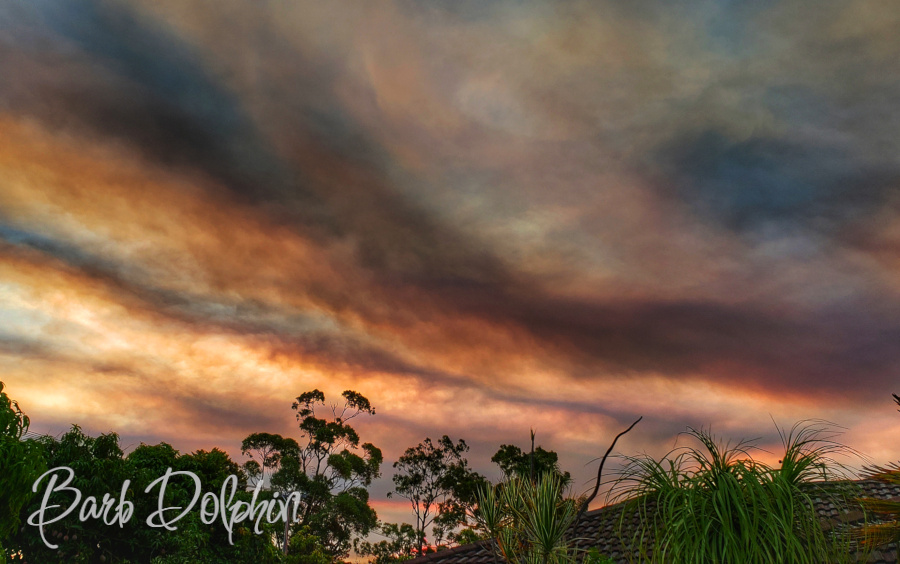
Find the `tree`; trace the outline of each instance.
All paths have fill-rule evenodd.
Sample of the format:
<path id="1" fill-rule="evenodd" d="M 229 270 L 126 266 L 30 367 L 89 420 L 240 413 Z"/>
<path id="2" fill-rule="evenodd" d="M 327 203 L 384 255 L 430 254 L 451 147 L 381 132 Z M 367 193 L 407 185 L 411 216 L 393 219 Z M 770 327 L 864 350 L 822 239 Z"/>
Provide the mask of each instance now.
<path id="1" fill-rule="evenodd" d="M 0 475 L 3 479 L 3 486 L 0 490 L 0 558 L 5 557 L 4 546 L 8 537 L 20 526 L 20 510 L 28 502 L 32 495 L 31 487 L 35 479 L 42 474 L 46 467 L 42 448 L 38 442 L 31 440 L 22 440 L 30 425 L 30 420 L 21 410 L 17 402 L 11 399 L 3 392 L 4 384 L 0 381 Z"/>
<path id="2" fill-rule="evenodd" d="M 407 523 L 401 525 L 393 523 L 384 523 L 379 526 L 379 533 L 387 539 L 376 542 L 362 541 L 355 544 L 355 551 L 362 556 L 372 556 L 371 564 L 388 564 L 405 561 L 415 557 L 419 546 L 419 534 L 413 526 Z"/>
<path id="3" fill-rule="evenodd" d="M 242 466 L 248 477 L 250 486 L 254 487 L 259 480 L 265 483 L 267 479 L 279 469 L 282 458 L 287 457 L 299 457 L 300 445 L 293 439 L 283 437 L 277 434 L 263 433 L 255 433 L 250 435 L 241 442 L 241 453 L 252 458 Z"/>
<path id="4" fill-rule="evenodd" d="M 499 466 L 505 479 L 520 477 L 528 479 L 532 476 L 536 478 L 550 474 L 558 474 L 562 479 L 563 483 L 567 485 L 571 483 L 571 476 L 569 472 L 560 470 L 557 453 L 553 451 L 548 451 L 539 446 L 530 452 L 523 452 L 521 448 L 511 445 L 503 444 L 496 453 L 492 456 L 491 461 Z"/>
<path id="5" fill-rule="evenodd" d="M 367 398 L 351 389 L 343 392 L 343 404 L 326 405 L 324 393 L 316 389 L 301 394 L 293 404 L 300 430 L 300 441 L 275 435 L 259 433 L 248 436 L 242 444 L 242 452 L 253 455 L 258 473 L 254 479 L 265 479 L 264 471 L 270 468 L 269 489 L 283 492 L 299 492 L 304 496 L 298 521 L 280 536 L 288 553 L 295 557 L 318 559 L 317 554 L 326 554 L 332 561 L 347 557 L 354 538 L 367 535 L 377 524 L 377 515 L 369 503 L 368 486 L 379 476 L 383 455 L 372 443 L 362 443 L 358 433 L 348 422 L 363 414 L 374 414 L 375 410 Z M 302 540 L 284 542 L 292 534 L 303 534 Z M 324 407 L 325 417 L 318 414 Z"/>
<path id="6" fill-rule="evenodd" d="M 157 539 L 160 554 L 153 559 L 153 564 L 173 564 L 235 562 L 250 563 L 275 563 L 281 560 L 279 552 L 271 541 L 275 531 L 280 529 L 279 523 L 269 524 L 263 519 L 260 523 L 262 534 L 257 534 L 252 530 L 257 522 L 249 520 L 237 524 L 231 536 L 219 521 L 208 525 L 201 520 L 199 508 L 195 506 L 194 510 L 178 522 L 178 530 L 173 533 L 158 528 Z M 246 502 L 250 500 L 252 494 L 247 491 L 247 480 L 239 464 L 231 459 L 225 452 L 217 448 L 180 455 L 169 445 L 163 443 L 153 447 L 142 445 L 128 457 L 128 462 L 135 467 L 134 474 L 140 474 L 140 464 L 153 458 L 154 450 L 166 457 L 168 452 L 174 452 L 177 456 L 171 465 L 174 470 L 189 471 L 197 475 L 205 491 L 220 492 L 228 477 L 233 475 L 238 478 L 235 499 Z M 187 506 L 193 493 L 193 485 L 189 479 L 172 482 L 168 489 L 174 487 L 172 505 Z M 157 504 L 156 496 L 141 496 L 139 502 Z M 148 485 L 143 475 L 136 484 L 143 490 Z M 164 468 L 161 473 L 156 470 L 146 478 L 156 479 L 164 473 Z M 148 509 L 141 513 L 147 515 L 156 508 Z M 141 449 L 141 461 L 134 455 Z"/>
<path id="7" fill-rule="evenodd" d="M 94 437 L 87 435 L 78 426 L 74 426 L 58 440 L 51 437 L 41 438 L 50 468 L 66 466 L 76 472 L 72 485 L 82 493 L 82 508 L 88 495 L 100 500 L 106 492 L 118 499 L 120 486 L 127 480 L 132 481 L 124 496 L 135 505 L 132 517 L 123 527 L 106 525 L 102 519 L 80 520 L 77 512 L 47 527 L 48 539 L 60 548 L 52 549 L 46 547 L 35 526 L 21 527 L 11 540 L 11 548 L 22 553 L 29 562 L 54 563 L 131 563 L 176 564 L 185 563 L 212 564 L 220 562 L 251 563 L 276 563 L 280 557 L 270 541 L 272 530 L 266 530 L 263 535 L 254 534 L 244 523 L 237 527 L 231 540 L 219 521 L 207 525 L 200 518 L 198 505 L 178 522 L 176 531 L 147 527 L 143 520 L 158 508 L 157 490 L 144 496 L 147 486 L 171 468 L 176 471 L 187 470 L 196 474 L 207 491 L 219 491 L 226 478 L 233 474 L 239 477 L 236 499 L 245 502 L 251 499 L 239 466 L 219 449 L 182 454 L 166 443 L 151 446 L 142 444 L 125 457 L 114 432 Z M 168 507 L 187 507 L 194 494 L 194 481 L 176 477 L 166 486 L 164 504 Z M 64 491 L 51 495 L 50 504 L 71 504 L 71 496 Z M 20 513 L 23 519 L 38 509 L 41 499 L 33 499 Z"/>
<path id="8" fill-rule="evenodd" d="M 23 526 L 12 539 L 12 548 L 23 553 L 29 562 L 98 562 L 102 558 L 107 562 L 120 562 L 132 559 L 137 552 L 136 543 L 139 539 L 133 518 L 124 528 L 107 526 L 101 520 L 91 519 L 81 522 L 76 513 L 47 527 L 48 540 L 59 547 L 53 550 L 45 546 L 37 528 L 32 526 Z M 41 437 L 48 468 L 69 467 L 75 474 L 71 486 L 80 490 L 83 500 L 90 496 L 99 500 L 108 492 L 118 498 L 118 489 L 126 479 L 134 478 L 128 469 L 115 432 L 93 437 L 88 436 L 76 424 L 58 440 L 51 437 Z M 68 506 L 72 501 L 70 492 L 56 492 L 49 498 L 52 505 Z M 19 514 L 24 521 L 39 508 L 42 496 L 38 494 Z M 46 479 L 41 486 L 47 487 Z"/>
<path id="9" fill-rule="evenodd" d="M 462 464 L 453 464 L 448 467 L 445 481 L 450 493 L 439 505 L 433 528 L 436 544 L 440 545 L 444 539 L 456 545 L 466 544 L 482 538 L 473 528 L 475 523 L 469 519 L 472 511 L 477 503 L 479 490 L 491 484 L 486 478 L 468 468 L 464 459 Z"/>
<path id="10" fill-rule="evenodd" d="M 418 537 L 418 553 L 422 554 L 426 529 L 433 524 L 438 543 L 455 528 L 466 523 L 466 509 L 474 504 L 477 490 L 486 480 L 470 469 L 463 455 L 469 448 L 461 438 L 456 444 L 445 434 L 435 445 L 429 437 L 417 446 L 408 448 L 394 465 L 398 472 L 392 477 L 396 490 L 388 494 L 390 496 L 394 493 L 410 501 L 416 522 L 414 527 Z"/>

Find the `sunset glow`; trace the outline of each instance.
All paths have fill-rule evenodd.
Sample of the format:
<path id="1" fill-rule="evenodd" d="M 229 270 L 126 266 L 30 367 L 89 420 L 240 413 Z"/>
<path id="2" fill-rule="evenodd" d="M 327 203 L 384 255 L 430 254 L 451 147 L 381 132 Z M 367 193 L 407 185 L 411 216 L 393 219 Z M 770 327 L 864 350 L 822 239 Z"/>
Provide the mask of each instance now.
<path id="1" fill-rule="evenodd" d="M 841 440 L 881 463 L 900 459 L 900 419 L 890 393 L 900 393 L 900 140 L 897 119 L 900 8 L 877 2 L 751 3 L 566 2 L 218 3 L 95 1 L 12 2 L 0 8 L 0 208 L 0 377 L 40 433 L 57 434 L 75 422 L 91 433 L 117 431 L 127 446 L 165 441 L 185 451 L 218 446 L 240 459 L 240 441 L 251 432 L 296 433 L 292 398 L 316 387 L 332 398 L 351 388 L 370 398 L 378 414 L 358 420 L 360 435 L 385 450 L 384 475 L 372 492 L 377 510 L 402 521 L 406 507 L 389 499 L 391 464 L 407 446 L 445 434 L 468 441 L 472 466 L 495 478 L 489 458 L 502 442 L 526 446 L 530 427 L 584 488 L 611 438 L 642 414 L 645 421 L 619 445 L 622 453 L 667 453 L 686 426 L 710 426 L 722 437 L 777 439 L 773 427 L 815 417 L 848 428 Z"/>

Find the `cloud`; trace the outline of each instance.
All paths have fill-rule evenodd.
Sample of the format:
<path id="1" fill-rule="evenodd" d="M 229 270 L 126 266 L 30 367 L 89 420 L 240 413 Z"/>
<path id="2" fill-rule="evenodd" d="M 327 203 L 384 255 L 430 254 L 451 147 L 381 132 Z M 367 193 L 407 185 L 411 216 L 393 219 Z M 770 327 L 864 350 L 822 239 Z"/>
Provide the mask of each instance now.
<path id="1" fill-rule="evenodd" d="M 0 73 L 17 78 L 0 84 L 0 364 L 4 380 L 48 426 L 87 420 L 94 428 L 197 445 L 226 446 L 255 431 L 292 432 L 286 401 L 308 388 L 355 389 L 375 399 L 380 414 L 362 426 L 394 456 L 426 434 L 464 436 L 480 456 L 533 424 L 576 466 L 640 413 L 648 416 L 638 446 L 658 452 L 686 425 L 721 424 L 723 431 L 744 435 L 777 418 L 831 416 L 869 430 L 870 403 L 890 393 L 899 364 L 898 281 L 896 85 L 887 72 L 896 52 L 898 11 L 868 3 L 822 3 L 814 12 L 793 0 L 736 6 L 702 1 L 678 4 L 582 2 L 551 4 L 443 2 L 346 6 L 221 2 L 213 12 L 188 2 L 49 2 L 0 8 Z M 891 433 L 898 425 L 889 409 L 874 418 Z"/>

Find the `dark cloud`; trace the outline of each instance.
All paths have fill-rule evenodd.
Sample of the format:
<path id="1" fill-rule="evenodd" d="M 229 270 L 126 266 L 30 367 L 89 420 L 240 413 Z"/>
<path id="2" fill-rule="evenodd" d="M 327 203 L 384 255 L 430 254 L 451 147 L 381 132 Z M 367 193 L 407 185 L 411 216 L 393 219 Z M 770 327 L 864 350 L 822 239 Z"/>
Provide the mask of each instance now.
<path id="1" fill-rule="evenodd" d="M 158 432 L 192 441 L 220 429 L 224 442 L 253 431 L 282 428 L 283 417 L 270 415 L 300 387 L 368 385 L 383 397 L 382 417 L 411 438 L 424 430 L 479 437 L 484 444 L 536 419 L 580 461 L 589 436 L 632 421 L 638 410 L 649 410 L 641 445 L 656 448 L 704 417 L 722 417 L 725 429 L 753 436 L 753 418 L 846 406 L 846 417 L 862 418 L 862 404 L 889 392 L 900 364 L 897 235 L 896 81 L 886 70 L 896 57 L 895 11 L 862 3 L 857 11 L 829 1 L 814 11 L 797 2 L 667 4 L 643 0 L 629 3 L 439 2 L 366 5 L 225 3 L 213 12 L 188 3 L 39 2 L 0 9 L 0 75 L 0 120 L 0 316 L 0 353 L 29 363 L 5 365 L 44 415 L 67 395 L 74 411 L 97 393 L 107 402 L 93 421 L 129 419 L 133 436 L 165 423 L 153 406 L 170 405 L 170 423 Z M 56 395 L 41 396 L 36 366 L 49 370 Z"/>
<path id="2" fill-rule="evenodd" d="M 99 257 L 81 249 L 45 236 L 0 225 L 0 237 L 11 244 L 41 252 L 39 259 L 55 259 L 99 284 L 109 285 L 123 303 L 129 302 L 136 314 L 162 315 L 169 322 L 185 324 L 203 333 L 227 333 L 261 339 L 269 348 L 273 357 L 287 356 L 309 364 L 320 364 L 329 369 L 337 367 L 366 373 L 371 372 L 409 376 L 436 384 L 460 385 L 466 381 L 463 377 L 423 366 L 418 366 L 374 345 L 364 343 L 350 335 L 322 328 L 319 318 L 301 312 L 285 311 L 284 305 L 263 303 L 252 299 L 224 300 L 219 296 L 194 294 L 148 285 L 149 274 L 132 272 L 126 277 L 127 265 Z M 53 347 L 36 340 L 25 340 L 11 336 L 0 340 L 0 351 L 43 357 L 54 352 Z M 104 373 L 129 371 L 127 367 L 109 364 L 93 367 L 96 372 Z"/>
<path id="3" fill-rule="evenodd" d="M 40 340 L 25 338 L 16 335 L 0 334 L 0 354 L 19 357 L 24 357 L 50 359 L 62 358 L 62 354 L 57 350 Z"/>
<path id="4" fill-rule="evenodd" d="M 66 39 L 84 51 L 73 58 L 90 60 L 89 72 L 49 79 L 47 83 L 27 78 L 29 92 L 7 97 L 50 123 L 74 120 L 78 126 L 137 148 L 163 165 L 197 169 L 218 180 L 233 197 L 260 207 L 276 222 L 286 222 L 299 232 L 318 237 L 348 239 L 354 242 L 361 266 L 386 275 L 388 284 L 393 277 L 420 276 L 463 280 L 505 277 L 499 262 L 458 229 L 434 221 L 424 210 L 395 192 L 386 183 L 386 168 L 392 165 L 382 149 L 338 106 L 325 107 L 322 100 L 330 97 L 334 81 L 326 71 L 304 61 L 302 54 L 269 38 L 253 45 L 264 56 L 292 58 L 295 68 L 287 79 L 291 90 L 266 94 L 268 111 L 286 112 L 292 123 L 285 148 L 296 160 L 286 160 L 251 121 L 242 102 L 202 65 L 199 54 L 178 37 L 139 18 L 126 7 L 87 2 L 80 6 L 49 4 L 41 15 Z"/>
<path id="5" fill-rule="evenodd" d="M 62 241 L 40 233 L 18 229 L 7 224 L 0 223 L 0 250 L 5 246 L 10 250 L 14 248 L 28 253 L 30 251 L 35 254 L 54 259 L 88 274 L 93 274 L 98 276 L 111 275 L 119 270 L 122 266 L 104 257 L 99 256 L 67 241 Z"/>
<path id="6" fill-rule="evenodd" d="M 96 75 L 83 77 L 82 92 L 65 89 L 54 91 L 53 104 L 70 103 L 67 114 L 101 134 L 136 146 L 166 163 L 199 167 L 210 173 L 218 173 L 233 183 L 239 182 L 249 189 L 267 168 L 277 163 L 270 157 L 248 176 L 239 169 L 257 160 L 265 160 L 264 153 L 239 100 L 217 83 L 200 61 L 199 55 L 181 39 L 139 18 L 127 7 L 86 0 L 75 4 L 46 3 L 42 15 L 59 36 L 61 52 L 69 41 L 83 51 L 73 59 L 88 59 L 96 71 Z"/>
<path id="7" fill-rule="evenodd" d="M 315 194 L 296 181 L 302 176 L 284 165 L 260 135 L 241 102 L 202 63 L 198 52 L 174 34 L 137 16 L 129 7 L 91 1 L 74 4 L 46 3 L 32 9 L 57 32 L 47 40 L 47 49 L 32 53 L 13 52 L 6 60 L 4 74 L 21 77 L 17 84 L 8 84 L 5 89 L 6 104 L 40 119 L 52 127 L 81 129 L 136 149 L 163 166 L 197 170 L 218 181 L 237 199 L 271 206 L 300 225 L 306 222 L 323 223 L 323 209 Z M 45 67 L 61 63 L 69 67 L 51 75 L 29 71 L 29 66 Z"/>
<path id="8" fill-rule="evenodd" d="M 276 429 L 284 427 L 285 417 L 262 408 L 262 406 L 249 404 L 240 397 L 232 394 L 220 394 L 216 397 L 201 396 L 176 390 L 161 390 L 156 398 L 168 405 L 176 413 L 187 414 L 187 424 L 203 430 L 232 435 L 247 435 L 259 429 Z"/>
<path id="9" fill-rule="evenodd" d="M 900 366 L 900 353 L 892 345 L 900 336 L 900 327 L 893 313 L 874 314 L 866 306 L 842 308 L 804 316 L 751 307 L 699 302 L 618 301 L 608 304 L 561 300 L 532 294 L 517 298 L 478 292 L 451 301 L 457 308 L 474 311 L 497 323 L 507 322 L 522 328 L 555 353 L 572 360 L 571 373 L 583 378 L 594 378 L 598 372 L 609 371 L 626 375 L 648 371 L 663 371 L 670 374 L 706 374 L 711 380 L 732 381 L 739 385 L 813 394 L 832 393 L 843 388 L 851 373 L 861 385 L 849 393 L 867 395 L 891 382 Z"/>
<path id="10" fill-rule="evenodd" d="M 756 136 L 736 141 L 720 131 L 710 130 L 697 133 L 688 133 L 673 141 L 660 151 L 662 185 L 673 188 L 678 197 L 703 214 L 738 232 L 754 232 L 772 224 L 789 225 L 829 235 L 879 208 L 897 184 L 900 170 L 866 169 L 867 165 L 858 161 L 837 147 L 798 142 L 783 138 Z"/>

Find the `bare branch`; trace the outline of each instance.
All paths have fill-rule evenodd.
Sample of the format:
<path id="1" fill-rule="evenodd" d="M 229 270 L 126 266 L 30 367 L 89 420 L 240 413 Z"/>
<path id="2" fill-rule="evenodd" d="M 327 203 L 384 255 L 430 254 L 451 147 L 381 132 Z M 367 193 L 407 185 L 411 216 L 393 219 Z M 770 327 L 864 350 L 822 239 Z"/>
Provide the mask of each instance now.
<path id="1" fill-rule="evenodd" d="M 601 479 L 604 465 L 608 457 L 611 453 L 620 437 L 621 437 L 630 431 L 636 424 L 642 420 L 642 415 L 626 429 L 617 435 L 602 458 L 599 467 L 595 486 L 592 493 L 583 503 L 573 523 L 573 529 L 577 526 L 580 520 L 586 511 L 589 503 L 593 501 L 598 494 L 601 483 Z"/>

